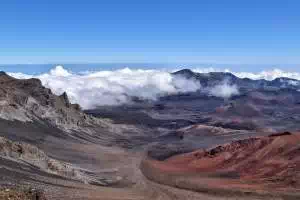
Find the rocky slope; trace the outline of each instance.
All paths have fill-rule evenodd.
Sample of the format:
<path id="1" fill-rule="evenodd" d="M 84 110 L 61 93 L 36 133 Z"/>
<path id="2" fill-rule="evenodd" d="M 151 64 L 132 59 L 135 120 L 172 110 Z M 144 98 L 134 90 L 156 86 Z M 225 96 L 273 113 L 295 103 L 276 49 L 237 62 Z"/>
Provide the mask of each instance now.
<path id="1" fill-rule="evenodd" d="M 77 104 L 70 104 L 66 92 L 59 96 L 55 95 L 48 89 L 42 86 L 41 81 L 37 79 L 16 79 L 1 71 L 0 76 L 0 172 L 0 186 L 16 187 L 24 185 L 45 190 L 50 199 L 73 199 L 73 194 L 58 198 L 60 193 L 65 194 L 68 189 L 77 187 L 87 191 L 94 186 L 116 187 L 122 185 L 132 185 L 133 177 L 127 178 L 128 174 L 134 169 L 131 165 L 131 156 L 118 147 L 136 148 L 149 141 L 153 134 L 146 134 L 148 129 L 132 125 L 116 124 L 108 119 L 96 118 L 84 113 Z"/>
<path id="2" fill-rule="evenodd" d="M 66 93 L 64 93 L 59 96 L 52 93 L 50 89 L 44 87 L 39 79 L 16 79 L 1 71 L 0 76 L 0 118 L 6 121 L 5 123 L 12 121 L 17 124 L 24 123 L 28 126 L 36 126 L 36 124 L 41 127 L 51 127 L 54 129 L 60 129 L 62 137 L 66 135 L 82 142 L 89 142 L 107 145 L 112 145 L 125 146 L 129 148 L 134 146 L 134 143 L 141 144 L 146 143 L 153 134 L 151 134 L 150 130 L 144 130 L 144 128 L 132 125 L 120 124 L 114 124 L 110 119 L 96 118 L 84 113 L 78 104 L 71 104 Z M 1 136 L 7 136 L 5 133 Z M 144 132 L 150 133 L 146 135 Z"/>
<path id="3" fill-rule="evenodd" d="M 14 142 L 0 136 L 0 157 L 14 162 L 23 164 L 24 165 L 33 166 L 44 172 L 57 175 L 89 184 L 103 185 L 104 186 L 117 183 L 119 178 L 112 179 L 108 180 L 102 177 L 99 177 L 92 171 L 75 166 L 70 163 L 65 162 L 54 159 L 49 157 L 45 152 L 41 150 L 37 147 L 27 143 L 23 142 Z"/>
<path id="4" fill-rule="evenodd" d="M 39 121 L 42 122 L 46 121 L 50 123 L 66 130 L 71 129 L 75 129 L 81 126 L 87 126 L 95 123 L 95 120 L 82 113 L 79 105 L 70 103 L 66 92 L 59 96 L 53 94 L 50 89 L 43 87 L 41 81 L 38 79 L 16 79 L 8 75 L 4 72 L 0 72 L 0 117 L 7 120 L 17 120 L 25 122 Z"/>
<path id="5" fill-rule="evenodd" d="M 146 160 L 142 163 L 142 168 L 147 177 L 158 182 L 182 188 L 198 191 L 205 190 L 209 191 L 230 192 L 240 193 L 251 192 L 263 195 L 282 195 L 286 197 L 287 193 L 300 196 L 300 184 L 299 180 L 300 172 L 300 156 L 299 151 L 300 137 L 300 133 L 295 133 L 285 132 L 262 137 L 255 137 L 247 139 L 239 140 L 212 148 L 199 150 L 189 153 L 172 156 L 162 161 L 150 159 Z M 160 176 L 155 176 L 158 174 L 165 174 Z"/>

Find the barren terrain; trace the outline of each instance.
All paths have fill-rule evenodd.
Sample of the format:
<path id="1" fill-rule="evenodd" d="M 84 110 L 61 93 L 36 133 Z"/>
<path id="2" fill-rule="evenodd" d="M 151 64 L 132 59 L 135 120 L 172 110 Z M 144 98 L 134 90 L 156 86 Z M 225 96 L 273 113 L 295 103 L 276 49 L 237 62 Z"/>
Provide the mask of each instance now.
<path id="1" fill-rule="evenodd" d="M 57 96 L 49 89 L 44 87 L 38 79 L 15 79 L 2 72 L 0 76 L 0 149 L 0 198 L 7 199 L 7 193 L 16 191 L 16 199 L 30 188 L 43 193 L 47 199 L 100 199 L 104 200 L 115 199 L 152 199 L 169 200 L 178 199 L 208 199 L 212 200 L 235 199 L 299 199 L 299 153 L 300 107 L 300 92 L 296 86 L 280 85 L 283 81 L 256 81 L 248 79 L 240 79 L 229 73 L 196 74 L 188 70 L 183 70 L 172 74 L 176 76 L 184 76 L 200 81 L 202 86 L 211 87 L 230 77 L 232 84 L 239 84 L 240 94 L 227 98 L 219 98 L 203 92 L 195 92 L 163 96 L 156 101 L 149 101 L 132 98 L 132 104 L 113 106 L 104 106 L 89 110 L 82 110 L 79 105 L 70 103 L 66 93 Z"/>

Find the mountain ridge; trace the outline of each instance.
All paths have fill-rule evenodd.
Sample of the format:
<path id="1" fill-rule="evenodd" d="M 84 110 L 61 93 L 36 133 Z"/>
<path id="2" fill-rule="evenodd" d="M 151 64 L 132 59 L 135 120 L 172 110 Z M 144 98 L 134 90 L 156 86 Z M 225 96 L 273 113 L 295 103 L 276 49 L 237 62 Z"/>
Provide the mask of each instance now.
<path id="1" fill-rule="evenodd" d="M 211 86 L 222 83 L 224 80 L 229 81 L 230 84 L 235 84 L 239 86 L 240 88 L 251 89 L 265 88 L 272 87 L 285 87 L 295 89 L 300 89 L 300 80 L 284 77 L 279 77 L 273 80 L 258 79 L 256 80 L 248 78 L 240 78 L 233 74 L 229 72 L 216 72 L 200 73 L 194 72 L 190 69 L 183 69 L 172 73 L 173 75 L 178 76 L 182 76 L 188 79 L 194 79 L 198 81 L 200 81 L 201 85 L 206 86 L 204 87 Z"/>

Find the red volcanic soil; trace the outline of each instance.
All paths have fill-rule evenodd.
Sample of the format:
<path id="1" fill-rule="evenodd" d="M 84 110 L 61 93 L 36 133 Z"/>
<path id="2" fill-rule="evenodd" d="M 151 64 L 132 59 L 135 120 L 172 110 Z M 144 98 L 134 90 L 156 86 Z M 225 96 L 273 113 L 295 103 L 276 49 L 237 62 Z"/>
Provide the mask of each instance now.
<path id="1" fill-rule="evenodd" d="M 197 190 L 203 186 L 207 188 L 214 188 L 236 190 L 248 190 L 272 192 L 276 189 L 275 193 L 286 192 L 296 194 L 300 194 L 300 133 L 293 133 L 285 132 L 283 133 L 275 134 L 265 137 L 258 137 L 235 141 L 229 144 L 222 145 L 208 150 L 200 150 L 189 153 L 173 156 L 163 161 L 149 160 L 145 160 L 142 164 L 142 169 L 145 175 L 149 178 L 165 184 L 172 185 L 188 189 Z M 164 177 L 155 177 L 154 173 L 164 174 Z"/>

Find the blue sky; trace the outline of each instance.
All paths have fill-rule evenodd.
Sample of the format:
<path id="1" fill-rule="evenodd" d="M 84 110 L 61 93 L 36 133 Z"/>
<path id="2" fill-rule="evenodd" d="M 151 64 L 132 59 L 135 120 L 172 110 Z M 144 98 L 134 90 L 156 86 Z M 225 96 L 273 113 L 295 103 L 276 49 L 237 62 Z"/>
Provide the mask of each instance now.
<path id="1" fill-rule="evenodd" d="M 265 0 L 261 1 L 219 0 L 188 0 L 184 1 L 174 0 L 153 0 L 149 1 L 133 0 L 91 0 L 79 1 L 69 0 L 59 1 L 29 0 L 25 1 L 17 0 L 2 0 L 0 4 L 0 63 L 4 64 L 45 63 L 166 63 L 178 63 L 182 64 L 195 63 L 264 65 L 269 66 L 292 66 L 291 69 L 297 70 L 296 64 L 300 64 L 300 11 L 300 1 L 292 0 Z M 253 69 L 248 67 L 248 71 Z"/>

